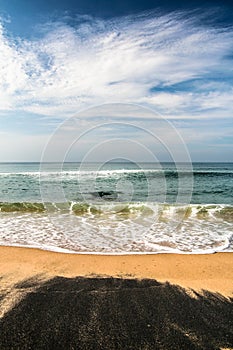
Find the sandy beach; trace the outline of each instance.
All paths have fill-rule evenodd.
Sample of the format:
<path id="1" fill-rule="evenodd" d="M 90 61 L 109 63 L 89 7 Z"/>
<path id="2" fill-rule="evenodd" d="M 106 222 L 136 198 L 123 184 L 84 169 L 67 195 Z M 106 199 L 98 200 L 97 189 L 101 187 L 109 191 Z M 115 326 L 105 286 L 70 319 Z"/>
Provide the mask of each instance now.
<path id="1" fill-rule="evenodd" d="M 232 296 L 233 290 L 233 253 L 220 253 L 204 255 L 193 254 L 191 255 L 182 254 L 126 255 L 97 255 L 75 254 L 68 254 L 45 251 L 37 249 L 12 247 L 0 247 L 0 275 L 3 277 L 2 282 L 2 286 L 9 285 L 34 276 L 40 276 L 47 279 L 57 276 L 67 277 L 86 276 L 96 276 L 146 279 L 155 279 L 160 282 L 168 282 L 179 285 L 185 288 L 194 289 L 198 291 L 205 290 L 219 293 L 226 296 Z"/>
<path id="2" fill-rule="evenodd" d="M 219 253 L 207 255 L 185 255 L 169 254 L 114 256 L 64 254 L 27 248 L 0 247 L 0 274 L 1 278 L 0 301 L 0 349 L 134 349 L 162 349 L 217 349 L 233 349 L 233 328 L 232 324 L 233 314 L 232 300 L 233 284 L 233 253 Z"/>

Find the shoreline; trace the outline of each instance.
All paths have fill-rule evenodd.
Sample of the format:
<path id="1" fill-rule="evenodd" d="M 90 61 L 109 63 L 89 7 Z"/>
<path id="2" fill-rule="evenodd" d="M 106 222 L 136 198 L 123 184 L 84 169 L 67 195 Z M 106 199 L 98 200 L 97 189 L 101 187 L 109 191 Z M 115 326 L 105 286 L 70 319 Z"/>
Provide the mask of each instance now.
<path id="1" fill-rule="evenodd" d="M 72 278 L 79 276 L 86 277 L 106 277 L 144 279 L 154 279 L 160 282 L 168 282 L 172 284 L 178 285 L 186 289 L 193 289 L 197 291 L 207 290 L 212 292 L 221 294 L 228 297 L 233 295 L 233 253 L 229 252 L 223 252 L 211 254 L 184 254 L 168 253 L 146 254 L 114 255 L 84 254 L 55 252 L 36 248 L 30 248 L 6 246 L 0 246 L 0 275 L 2 278 L 1 289 L 7 289 L 20 281 L 37 277 L 44 279 L 49 279 L 58 276 Z"/>
<path id="2" fill-rule="evenodd" d="M 74 255 L 107 256 L 134 256 L 143 255 L 141 256 L 148 255 L 160 255 L 160 254 L 164 255 L 168 254 L 175 255 L 209 255 L 216 254 L 233 253 L 233 250 L 229 250 L 225 249 L 221 250 L 209 250 L 201 251 L 203 250 L 198 251 L 188 252 L 178 250 L 162 251 L 138 251 L 130 252 L 132 251 L 118 252 L 120 253 L 116 252 L 109 253 L 111 252 L 97 251 L 76 251 L 70 250 L 63 248 L 53 249 L 49 247 L 48 248 L 40 246 L 28 245 L 1 245 L 0 243 L 0 249 L 1 247 L 10 248 L 14 248 L 31 249 L 60 254 Z"/>

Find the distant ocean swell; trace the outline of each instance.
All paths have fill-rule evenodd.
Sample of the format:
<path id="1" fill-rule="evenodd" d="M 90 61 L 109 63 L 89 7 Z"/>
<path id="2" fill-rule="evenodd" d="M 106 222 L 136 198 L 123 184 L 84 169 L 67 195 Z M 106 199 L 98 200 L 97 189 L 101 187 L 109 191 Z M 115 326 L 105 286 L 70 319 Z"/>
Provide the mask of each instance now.
<path id="1" fill-rule="evenodd" d="M 165 176 L 163 175 L 172 176 L 189 176 L 187 175 L 193 176 L 197 175 L 204 176 L 220 176 L 224 175 L 233 178 L 232 170 L 227 169 L 220 169 L 198 170 L 192 170 L 186 171 L 178 168 L 178 169 L 167 170 L 161 169 L 125 169 L 103 170 L 91 170 L 93 171 L 87 170 L 88 171 L 83 170 L 67 171 L 66 170 L 39 172 L 41 171 L 26 171 L 10 173 L 6 172 L 0 172 L 0 177 L 11 176 L 26 176 L 41 177 L 43 180 L 43 177 L 48 177 L 52 176 L 59 177 L 77 177 L 77 175 L 82 176 L 91 176 L 95 175 L 102 176 L 111 176 L 125 174 L 151 174 L 155 176 Z"/>

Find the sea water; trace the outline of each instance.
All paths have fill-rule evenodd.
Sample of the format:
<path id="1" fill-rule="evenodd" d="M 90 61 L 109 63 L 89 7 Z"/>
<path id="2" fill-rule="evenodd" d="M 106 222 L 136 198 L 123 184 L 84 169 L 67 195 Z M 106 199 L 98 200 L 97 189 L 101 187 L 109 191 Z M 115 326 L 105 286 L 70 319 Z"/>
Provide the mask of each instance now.
<path id="1" fill-rule="evenodd" d="M 96 163 L 48 163 L 44 164 L 34 163 L 0 163 L 0 245 L 34 247 L 47 250 L 84 253 L 119 254 L 170 253 L 174 252 L 185 253 L 212 253 L 218 251 L 233 251 L 233 163 L 195 163 L 191 164 L 157 163 L 134 163 L 119 161 L 120 162 Z"/>

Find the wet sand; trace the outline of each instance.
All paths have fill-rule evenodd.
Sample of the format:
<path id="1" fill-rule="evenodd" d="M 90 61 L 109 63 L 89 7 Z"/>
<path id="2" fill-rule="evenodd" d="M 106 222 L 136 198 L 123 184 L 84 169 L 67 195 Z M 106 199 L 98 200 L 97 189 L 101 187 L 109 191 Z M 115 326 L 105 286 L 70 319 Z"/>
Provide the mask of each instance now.
<path id="1" fill-rule="evenodd" d="M 172 349 L 176 350 L 209 349 L 233 349 L 233 253 L 220 253 L 208 255 L 179 255 L 173 254 L 108 256 L 62 254 L 33 249 L 6 247 L 0 247 L 0 274 L 1 278 L 0 299 L 0 349 L 107 349 L 161 350 Z"/>

